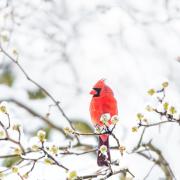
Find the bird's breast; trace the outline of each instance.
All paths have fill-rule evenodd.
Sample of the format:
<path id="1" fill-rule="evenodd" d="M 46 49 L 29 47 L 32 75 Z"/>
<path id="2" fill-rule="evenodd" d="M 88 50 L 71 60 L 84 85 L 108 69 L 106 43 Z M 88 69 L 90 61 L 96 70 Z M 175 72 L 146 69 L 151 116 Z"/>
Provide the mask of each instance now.
<path id="1" fill-rule="evenodd" d="M 90 113 L 93 124 L 97 124 L 101 126 L 104 124 L 100 121 L 100 119 L 101 115 L 105 113 L 110 113 L 111 117 L 112 117 L 112 116 L 117 114 L 117 108 L 116 99 L 115 101 L 114 97 L 104 97 L 106 96 L 99 98 L 92 98 L 90 105 Z"/>

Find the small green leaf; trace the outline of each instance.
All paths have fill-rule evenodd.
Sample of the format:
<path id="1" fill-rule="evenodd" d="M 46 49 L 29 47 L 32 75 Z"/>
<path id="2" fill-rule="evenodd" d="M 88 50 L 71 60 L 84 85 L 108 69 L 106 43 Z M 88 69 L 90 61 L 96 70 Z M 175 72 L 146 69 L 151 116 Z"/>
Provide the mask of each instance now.
<path id="1" fill-rule="evenodd" d="M 6 68 L 0 75 L 0 84 L 4 84 L 10 87 L 13 85 L 15 79 L 14 75 L 10 69 L 8 68 Z"/>
<path id="2" fill-rule="evenodd" d="M 68 180 L 73 180 L 77 179 L 77 172 L 75 171 L 71 171 L 70 173 L 69 171 Z"/>
<path id="3" fill-rule="evenodd" d="M 142 120 L 144 117 L 144 115 L 140 113 L 138 113 L 137 116 L 138 120 Z"/>
<path id="4" fill-rule="evenodd" d="M 120 179 L 118 180 L 126 180 L 126 176 L 124 175 L 120 175 Z"/>
<path id="5" fill-rule="evenodd" d="M 154 95 L 156 91 L 153 89 L 149 89 L 148 92 L 148 94 L 152 96 L 153 95 Z"/>
<path id="6" fill-rule="evenodd" d="M 43 129 L 44 132 L 45 130 L 46 135 L 46 139 L 49 140 L 52 130 L 53 129 L 49 126 L 44 126 L 46 127 L 43 127 L 36 129 L 33 133 L 34 136 L 36 136 L 38 131 L 42 129 Z"/>
<path id="7" fill-rule="evenodd" d="M 51 132 L 52 128 L 48 126 L 42 129 L 46 132 L 46 139 L 49 139 Z"/>
<path id="8" fill-rule="evenodd" d="M 137 132 L 138 131 L 138 127 L 132 127 L 131 130 L 133 132 Z"/>
<path id="9" fill-rule="evenodd" d="M 169 111 L 170 111 L 171 114 L 175 114 L 177 112 L 174 106 L 171 106 Z"/>
<path id="10" fill-rule="evenodd" d="M 101 145 L 99 149 L 102 154 L 106 154 L 107 152 L 107 146 L 103 145 Z"/>
<path id="11" fill-rule="evenodd" d="M 149 104 L 148 106 L 147 104 L 146 109 L 148 112 L 152 112 L 153 110 L 153 109 Z"/>
<path id="12" fill-rule="evenodd" d="M 30 90 L 27 92 L 29 97 L 29 99 L 35 100 L 38 99 L 42 99 L 46 98 L 46 96 L 42 90 L 40 89 L 36 89 L 38 90 L 30 91 Z"/>
<path id="13" fill-rule="evenodd" d="M 163 105 L 164 108 L 167 112 L 169 105 L 166 101 Z"/>
<path id="14" fill-rule="evenodd" d="M 10 168 L 11 167 L 21 159 L 19 156 L 14 157 L 6 158 L 3 162 L 3 166 L 8 167 L 6 168 Z"/>
<path id="15" fill-rule="evenodd" d="M 164 88 L 168 87 L 169 83 L 167 82 L 163 82 L 162 84 L 163 88 Z"/>
<path id="16" fill-rule="evenodd" d="M 74 128 L 80 132 L 83 133 L 92 133 L 93 131 L 92 127 L 87 123 L 81 120 L 72 120 Z"/>

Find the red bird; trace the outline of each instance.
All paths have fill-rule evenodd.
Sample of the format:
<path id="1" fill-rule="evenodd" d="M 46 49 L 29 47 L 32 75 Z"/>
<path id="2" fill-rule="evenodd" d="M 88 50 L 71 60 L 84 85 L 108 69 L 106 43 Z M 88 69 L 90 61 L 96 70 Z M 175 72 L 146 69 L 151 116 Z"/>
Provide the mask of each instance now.
<path id="1" fill-rule="evenodd" d="M 92 99 L 90 103 L 90 113 L 92 122 L 96 128 L 99 128 L 105 130 L 102 132 L 106 132 L 109 131 L 108 128 L 112 123 L 111 118 L 116 115 L 118 114 L 117 103 L 112 90 L 110 87 L 105 84 L 105 80 L 103 79 L 101 79 L 95 84 L 90 93 L 92 95 L 93 95 Z M 99 136 L 98 155 L 97 160 L 97 164 L 100 166 L 104 166 L 102 165 L 108 166 L 108 160 L 110 163 L 110 159 L 109 140 L 109 134 L 104 134 Z M 110 120 L 108 120 L 108 123 L 104 124 L 101 118 L 102 118 L 102 115 L 106 114 L 107 112 L 110 116 Z M 101 148 L 103 144 L 107 148 L 107 152 L 106 155 L 102 154 L 100 150 L 100 146 Z"/>

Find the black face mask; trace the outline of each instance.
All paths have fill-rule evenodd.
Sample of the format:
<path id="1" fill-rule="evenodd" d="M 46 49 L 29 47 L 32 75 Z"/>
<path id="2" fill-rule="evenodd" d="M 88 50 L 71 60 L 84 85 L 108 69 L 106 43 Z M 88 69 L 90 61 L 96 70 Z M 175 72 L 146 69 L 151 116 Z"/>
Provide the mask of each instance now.
<path id="1" fill-rule="evenodd" d="M 101 88 L 93 88 L 96 92 L 96 94 L 92 97 L 99 97 L 100 96 Z"/>

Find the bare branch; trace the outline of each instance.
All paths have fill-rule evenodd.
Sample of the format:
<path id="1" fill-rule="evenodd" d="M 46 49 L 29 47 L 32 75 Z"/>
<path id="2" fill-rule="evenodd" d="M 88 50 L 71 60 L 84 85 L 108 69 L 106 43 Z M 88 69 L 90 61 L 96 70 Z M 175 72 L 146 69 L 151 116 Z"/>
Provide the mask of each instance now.
<path id="1" fill-rule="evenodd" d="M 20 107 L 24 109 L 29 113 L 34 116 L 37 117 L 47 124 L 47 125 L 56 130 L 60 132 L 65 136 L 68 138 L 72 139 L 72 137 L 67 135 L 68 134 L 65 134 L 64 130 L 60 126 L 56 125 L 50 120 L 48 118 L 41 115 L 37 112 L 31 108 L 29 107 L 25 104 L 15 99 L 11 98 L 7 99 L 0 99 L 0 103 L 2 101 L 10 102 L 15 104 Z"/>
<path id="2" fill-rule="evenodd" d="M 149 143 L 143 144 L 142 147 L 148 148 L 150 152 L 151 151 L 154 152 L 158 157 L 157 159 L 152 157 L 150 157 L 142 151 L 138 152 L 135 152 L 142 156 L 148 160 L 153 162 L 160 167 L 162 171 L 163 171 L 166 178 L 166 179 L 171 180 L 176 179 L 172 170 L 169 164 L 163 155 L 161 151 L 150 142 Z"/>
<path id="3" fill-rule="evenodd" d="M 75 130 L 73 126 L 73 123 L 72 122 L 65 113 L 63 109 L 61 108 L 60 103 L 60 102 L 55 99 L 54 96 L 53 96 L 43 87 L 38 83 L 31 78 L 19 63 L 19 62 L 10 55 L 2 48 L 1 44 L 0 43 L 0 48 L 2 53 L 6 56 L 13 62 L 14 62 L 24 75 L 26 78 L 28 80 L 44 92 L 54 103 L 57 107 L 59 111 L 60 111 L 62 115 L 66 120 L 69 124 L 72 129 Z M 79 142 L 79 138 L 76 136 L 77 141 Z"/>

